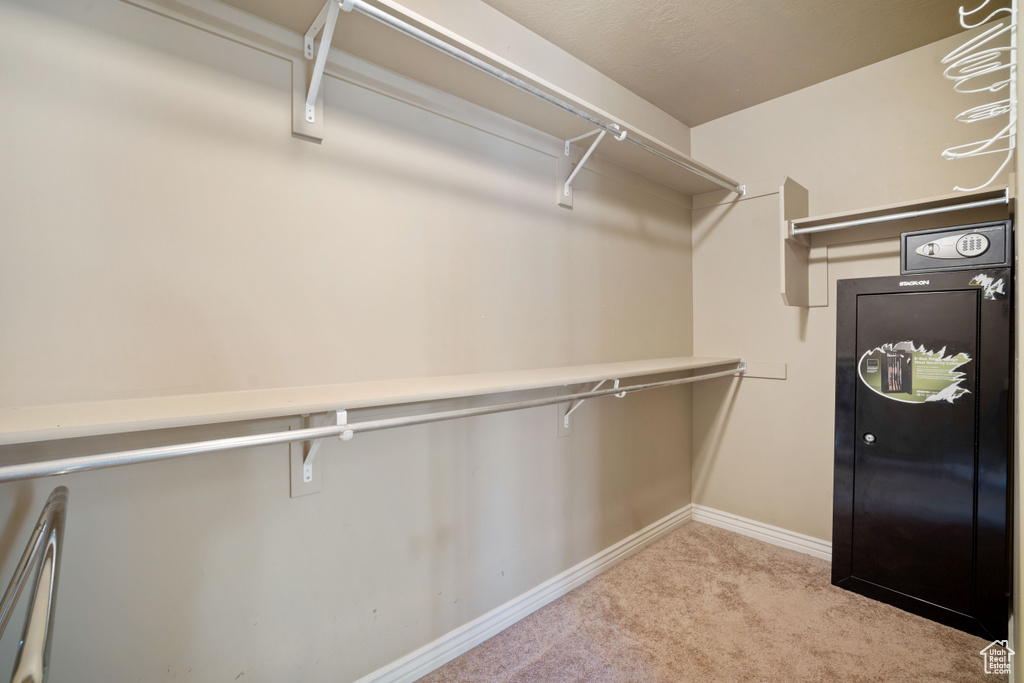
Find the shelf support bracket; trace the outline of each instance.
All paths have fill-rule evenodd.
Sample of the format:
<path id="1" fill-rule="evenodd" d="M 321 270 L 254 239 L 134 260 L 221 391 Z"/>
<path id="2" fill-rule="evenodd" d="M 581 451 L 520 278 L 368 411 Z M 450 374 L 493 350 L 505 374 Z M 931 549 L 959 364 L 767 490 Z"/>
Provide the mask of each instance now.
<path id="1" fill-rule="evenodd" d="M 309 60 L 315 60 L 313 72 L 311 76 L 305 106 L 305 120 L 309 123 L 315 123 L 315 108 L 321 85 L 328 55 L 330 49 L 339 10 L 351 11 L 354 0 L 328 0 L 323 7 L 304 36 L 304 56 Z M 319 48 L 315 50 L 315 37 L 323 30 Z"/>
<path id="2" fill-rule="evenodd" d="M 569 418 L 571 414 L 585 402 L 588 398 L 583 398 L 571 403 L 569 408 L 566 412 L 563 419 L 563 427 L 568 430 L 569 427 Z M 614 382 L 613 388 L 618 389 L 619 387 L 619 379 L 606 379 L 599 382 L 591 389 L 591 393 L 596 392 L 602 387 L 604 383 L 610 381 Z M 626 392 L 623 392 L 615 394 L 615 398 L 623 398 L 626 394 Z"/>
<path id="3" fill-rule="evenodd" d="M 571 144 L 597 134 L 597 139 L 593 142 L 564 182 L 559 197 L 559 203 L 566 206 L 571 206 L 571 189 L 574 178 L 580 172 L 608 131 L 601 129 L 596 129 L 582 135 L 566 140 L 564 147 L 564 155 L 567 159 L 571 153 Z M 619 141 L 626 139 L 627 132 L 623 130 L 618 135 L 612 136 Z M 615 124 L 611 124 L 618 130 L 619 126 Z"/>
<path id="4" fill-rule="evenodd" d="M 307 446 L 303 459 L 302 473 L 305 484 L 313 481 L 313 463 L 322 445 L 324 439 L 320 438 L 305 442 Z M 321 428 L 336 425 L 343 426 L 347 424 L 347 410 L 338 410 L 323 414 L 318 423 L 310 425 L 311 428 Z M 339 439 L 347 441 L 352 439 L 353 433 L 350 429 L 339 434 Z"/>

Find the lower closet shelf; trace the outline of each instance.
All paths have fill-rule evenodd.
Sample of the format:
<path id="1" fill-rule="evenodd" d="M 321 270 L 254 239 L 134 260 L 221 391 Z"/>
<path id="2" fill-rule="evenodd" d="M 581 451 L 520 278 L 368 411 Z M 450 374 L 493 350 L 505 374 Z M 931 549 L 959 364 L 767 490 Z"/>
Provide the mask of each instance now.
<path id="1" fill-rule="evenodd" d="M 0 409 L 0 445 L 5 445 L 129 432 L 301 415 L 335 410 L 382 406 L 566 386 L 614 378 L 618 379 L 695 370 L 739 364 L 740 358 L 706 357 L 676 357 L 668 358 L 525 370 L 248 391 L 184 395 L 60 405 L 51 405 Z"/>

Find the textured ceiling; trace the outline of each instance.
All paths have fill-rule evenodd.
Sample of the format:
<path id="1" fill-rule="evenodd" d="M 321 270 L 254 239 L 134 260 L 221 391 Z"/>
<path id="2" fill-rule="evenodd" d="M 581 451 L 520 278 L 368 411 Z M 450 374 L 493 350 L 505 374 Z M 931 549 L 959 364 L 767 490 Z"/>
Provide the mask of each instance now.
<path id="1" fill-rule="evenodd" d="M 587 0 L 483 0 L 503 14 L 555 44 L 691 127 L 874 63 L 960 32 L 957 11 L 962 2 L 947 0 L 635 0 L 631 2 L 602 2 Z M 1009 1 L 989 2 L 991 7 L 1008 6 Z"/>
<path id="2" fill-rule="evenodd" d="M 630 3 L 589 0 L 482 0 L 489 5 L 692 127 L 962 32 L 957 12 L 961 2 L 954 0 L 634 0 Z M 228 3 L 303 34 L 324 0 L 224 0 Z M 989 0 L 982 17 L 998 7 L 1008 7 L 1011 0 Z M 982 0 L 965 4 L 980 6 Z"/>

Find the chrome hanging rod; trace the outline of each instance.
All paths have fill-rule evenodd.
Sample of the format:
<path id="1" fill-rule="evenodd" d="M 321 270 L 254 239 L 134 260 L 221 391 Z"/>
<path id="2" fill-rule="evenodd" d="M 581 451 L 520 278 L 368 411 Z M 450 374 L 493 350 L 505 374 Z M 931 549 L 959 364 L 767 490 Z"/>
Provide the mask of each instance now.
<path id="1" fill-rule="evenodd" d="M 993 199 L 951 205 L 922 210 L 899 213 L 833 223 L 805 228 L 793 228 L 792 233 L 796 235 L 828 231 L 857 226 L 908 219 L 925 216 L 997 205 L 1006 205 L 1010 202 L 1008 189 L 1005 196 Z"/>
<path id="2" fill-rule="evenodd" d="M 0 467 L 0 483 L 11 481 L 167 459 L 195 454 L 298 441 L 312 440 L 336 436 L 349 436 L 353 434 L 416 425 L 564 403 L 583 398 L 589 399 L 614 394 L 626 393 L 690 383 L 715 378 L 745 374 L 745 363 L 740 363 L 738 368 L 677 379 L 614 388 L 593 392 L 587 392 L 463 409 L 296 430 L 132 450 L 119 452 L 12 465 Z"/>
<path id="3" fill-rule="evenodd" d="M 624 133 L 617 125 L 604 122 L 584 111 L 454 46 L 449 44 L 402 20 L 386 13 L 362 0 L 331 0 L 340 3 L 342 10 L 354 9 L 414 39 L 446 54 L 516 88 L 547 102 L 612 134 L 620 139 L 624 139 L 632 144 L 741 196 L 745 195 L 745 186 L 727 177 L 706 170 L 657 149 L 636 138 Z"/>
<path id="4" fill-rule="evenodd" d="M 12 579 L 0 603 L 0 637 L 2 637 L 20 595 L 28 579 L 32 567 L 39 561 L 39 566 L 34 575 L 34 582 L 21 641 L 17 653 L 12 682 L 41 682 L 46 680 L 52 641 L 61 553 L 64 545 L 64 530 L 69 489 L 61 485 L 52 491 L 41 513 Z"/>

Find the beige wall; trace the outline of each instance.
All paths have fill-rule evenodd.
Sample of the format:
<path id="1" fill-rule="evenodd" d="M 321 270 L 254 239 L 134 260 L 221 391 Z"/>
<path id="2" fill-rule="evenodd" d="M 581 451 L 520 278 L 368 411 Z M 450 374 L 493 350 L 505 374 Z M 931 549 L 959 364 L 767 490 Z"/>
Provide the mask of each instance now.
<path id="1" fill-rule="evenodd" d="M 373 88 L 328 78 L 323 145 L 291 138 L 291 64 L 284 54 L 249 47 L 127 3 L 104 0 L 92 3 L 10 1 L 0 6 L 0 116 L 4 133 L 0 173 L 0 407 L 265 388 L 687 355 L 692 352 L 690 200 L 605 162 L 580 175 L 572 212 L 554 205 L 556 140 L 379 70 L 346 61 Z M 571 437 L 557 439 L 555 407 L 359 436 L 324 446 L 324 492 L 299 499 L 288 498 L 288 447 L 277 446 L 0 486 L 0 576 L 9 576 L 45 495 L 59 482 L 72 491 L 51 680 L 351 680 L 399 658 L 689 503 L 690 390 L 677 389 L 589 403 L 575 414 Z M 0 461 L 106 451 L 298 425 L 280 421 L 107 437 L 1 450 Z M 15 637 L 0 643 L 0 671 L 10 667 Z"/>
<path id="2" fill-rule="evenodd" d="M 325 141 L 317 146 L 290 137 L 290 62 L 118 4 L 102 3 L 74 18 L 52 20 L 12 2 L 4 38 L 6 90 L 4 124 L 14 132 L 2 172 L 5 227 L 13 233 L 4 250 L 0 284 L 9 295 L 0 304 L 4 319 L 18 322 L 0 340 L 0 407 L 439 375 L 681 355 L 689 350 L 688 250 L 688 197 L 635 191 L 653 185 L 633 176 L 629 185 L 587 172 L 577 190 L 582 200 L 571 212 L 554 205 L 556 141 L 466 106 L 461 121 L 397 103 L 390 95 L 426 98 L 414 85 L 382 94 L 332 78 L 326 85 Z M 107 27 L 135 21 L 145 24 L 149 46 Z M 34 35 L 54 34 L 56 50 L 36 53 Z M 448 115 L 450 97 L 434 103 Z"/>
<path id="3" fill-rule="evenodd" d="M 899 274 L 898 239 L 829 248 L 829 307 L 802 309 L 784 307 L 779 292 L 779 197 L 771 195 L 735 204 L 694 211 L 694 353 L 737 354 L 748 360 L 787 363 L 789 376 L 785 381 L 745 380 L 737 387 L 699 386 L 694 391 L 694 502 L 823 539 L 831 539 L 835 328 L 835 279 Z M 811 216 L 947 194 L 958 184 L 971 186 L 986 181 L 993 158 L 953 162 L 941 159 L 942 149 L 983 137 L 986 124 L 973 124 L 974 130 L 954 120 L 958 113 L 984 101 L 953 93 L 952 83 L 942 78 L 939 62 L 964 39 L 954 37 L 692 129 L 694 156 L 748 183 L 776 188 L 787 175 L 808 188 Z"/>

